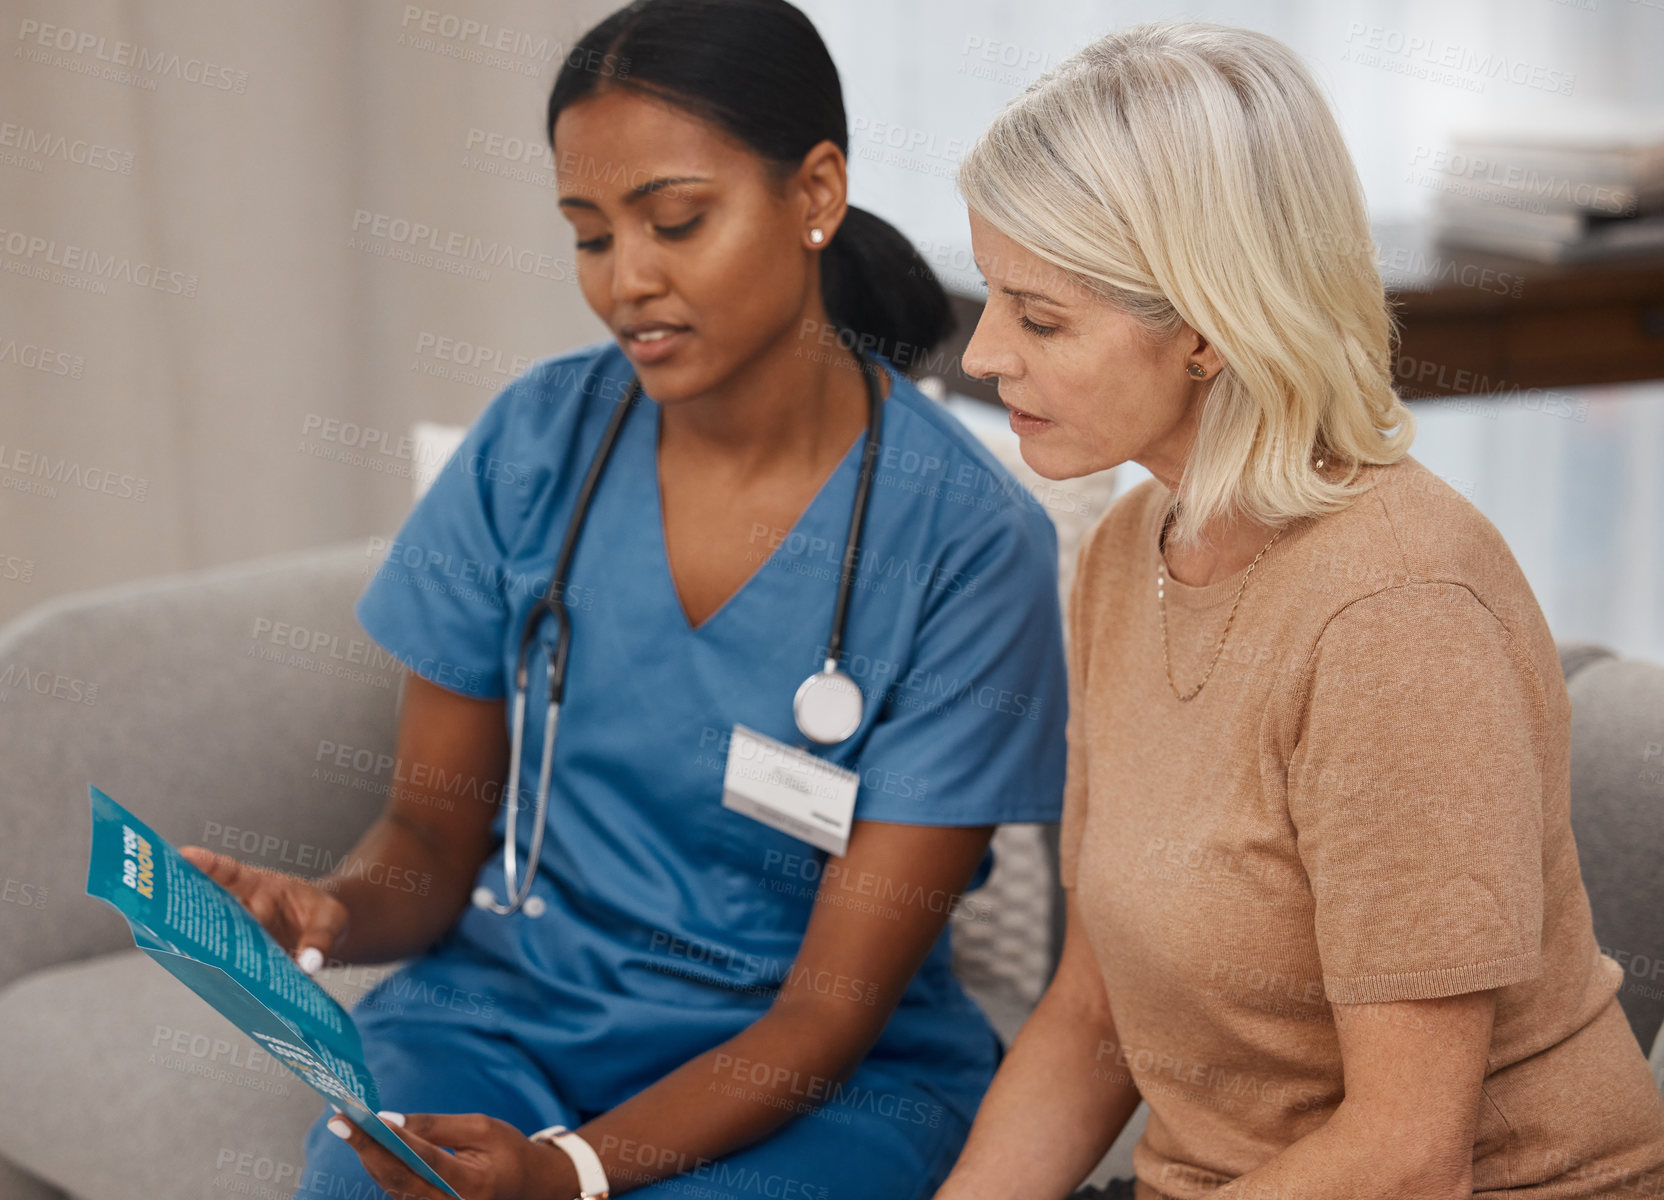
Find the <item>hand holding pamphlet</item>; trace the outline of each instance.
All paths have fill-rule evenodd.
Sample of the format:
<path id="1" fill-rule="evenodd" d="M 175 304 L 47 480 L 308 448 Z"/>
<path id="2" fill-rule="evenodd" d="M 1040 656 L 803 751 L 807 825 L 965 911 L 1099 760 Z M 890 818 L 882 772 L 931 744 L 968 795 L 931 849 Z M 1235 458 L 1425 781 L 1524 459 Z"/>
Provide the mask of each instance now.
<path id="1" fill-rule="evenodd" d="M 99 788 L 88 786 L 93 820 L 86 893 L 111 904 L 128 922 L 137 946 L 251 1037 L 423 1179 L 453 1197 L 455 1192 L 376 1115 L 381 1105 L 377 1085 L 364 1063 L 361 1038 L 347 1011 L 301 969 L 238 900 Z"/>

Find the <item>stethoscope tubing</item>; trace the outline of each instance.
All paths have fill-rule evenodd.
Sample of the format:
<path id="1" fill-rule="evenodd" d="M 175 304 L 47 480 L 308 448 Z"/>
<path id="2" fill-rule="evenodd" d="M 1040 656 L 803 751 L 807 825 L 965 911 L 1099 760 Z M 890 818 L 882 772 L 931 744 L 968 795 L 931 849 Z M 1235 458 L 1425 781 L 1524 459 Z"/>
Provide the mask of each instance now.
<path id="1" fill-rule="evenodd" d="M 861 364 L 869 390 L 869 419 L 856 493 L 847 534 L 826 655 L 827 671 L 835 669 L 841 653 L 848 606 L 860 555 L 864 530 L 864 520 L 876 467 L 880 441 L 881 403 L 874 374 L 879 369 L 864 358 Z"/>
<path id="2" fill-rule="evenodd" d="M 543 601 L 528 615 L 517 655 L 514 696 L 511 715 L 511 746 L 503 859 L 509 902 L 501 903 L 483 886 L 473 893 L 476 906 L 507 916 L 525 907 L 529 915 L 535 915 L 527 903 L 539 860 L 546 822 L 555 735 L 564 688 L 571 638 L 571 622 L 565 595 L 570 566 L 596 490 L 629 413 L 643 396 L 639 378 L 633 376 L 627 394 L 612 414 L 580 487 Z M 859 475 L 843 556 L 823 672 L 833 674 L 840 658 L 850 598 L 860 557 L 865 515 L 875 475 L 880 442 L 882 398 L 877 380 L 878 364 L 858 354 L 868 396 L 869 416 Z M 520 870 L 517 836 L 524 726 L 529 680 L 527 657 L 546 609 L 556 618 L 558 635 L 547 657 L 548 703 L 533 811 L 533 827 L 524 876 Z"/>

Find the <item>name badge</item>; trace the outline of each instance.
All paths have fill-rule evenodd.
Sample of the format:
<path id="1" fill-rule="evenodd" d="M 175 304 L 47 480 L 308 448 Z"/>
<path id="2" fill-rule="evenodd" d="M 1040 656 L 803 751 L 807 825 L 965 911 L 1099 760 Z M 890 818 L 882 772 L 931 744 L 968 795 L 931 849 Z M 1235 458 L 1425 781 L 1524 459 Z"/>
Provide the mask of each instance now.
<path id="1" fill-rule="evenodd" d="M 843 855 L 847 850 L 858 786 L 858 774 L 737 724 L 731 733 L 723 787 L 722 805 L 834 855 Z"/>

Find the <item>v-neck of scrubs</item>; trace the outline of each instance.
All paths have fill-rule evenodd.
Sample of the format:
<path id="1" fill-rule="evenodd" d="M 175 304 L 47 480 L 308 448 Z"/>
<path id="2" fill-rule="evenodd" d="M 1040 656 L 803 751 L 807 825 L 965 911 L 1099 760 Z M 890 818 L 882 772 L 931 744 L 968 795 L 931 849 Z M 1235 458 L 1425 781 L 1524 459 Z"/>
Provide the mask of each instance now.
<path id="1" fill-rule="evenodd" d="M 657 562 L 672 608 L 681 622 L 684 632 L 695 635 L 705 632 L 729 610 L 757 582 L 758 578 L 773 559 L 775 551 L 771 551 L 731 593 L 697 625 L 690 620 L 678 590 L 669 560 L 668 541 L 665 533 L 663 499 L 658 467 L 658 450 L 661 408 L 655 401 L 652 405 L 652 420 L 648 427 L 647 445 L 649 474 L 652 484 L 653 510 L 656 516 Z M 867 436 L 867 427 L 864 423 L 852 444 L 824 479 L 791 526 L 780 545 L 785 545 L 810 519 L 834 483 L 859 456 Z"/>

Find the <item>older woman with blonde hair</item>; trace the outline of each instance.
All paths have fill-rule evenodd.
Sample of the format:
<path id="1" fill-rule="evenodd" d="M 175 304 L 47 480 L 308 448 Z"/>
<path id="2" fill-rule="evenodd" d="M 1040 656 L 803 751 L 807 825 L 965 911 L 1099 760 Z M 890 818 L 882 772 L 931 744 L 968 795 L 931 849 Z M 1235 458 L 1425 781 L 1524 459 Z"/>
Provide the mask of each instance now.
<path id="1" fill-rule="evenodd" d="M 963 360 L 971 373 L 997 379 L 1027 462 L 1047 478 L 1069 478 L 1134 460 L 1154 475 L 1117 503 L 1084 545 L 1070 603 L 1071 702 L 1062 855 L 1069 924 L 1057 977 L 1007 1054 L 940 1200 L 1066 1197 L 1092 1169 L 1140 1102 L 1151 1108 L 1129 1180 L 1109 1192 L 1139 1197 L 1575 1197 L 1664 1191 L 1664 1106 L 1615 996 L 1622 970 L 1598 950 L 1568 818 L 1568 701 L 1553 640 L 1527 583 L 1494 527 L 1407 453 L 1415 425 L 1390 386 L 1391 326 L 1356 173 L 1326 101 L 1295 55 L 1269 36 L 1206 24 L 1130 28 L 1094 43 L 1021 94 L 966 155 L 959 174 L 989 301 Z"/>

